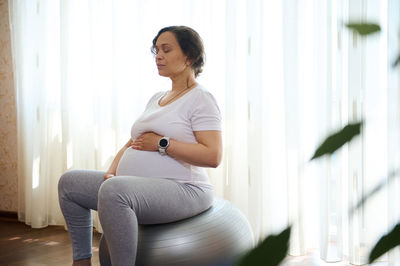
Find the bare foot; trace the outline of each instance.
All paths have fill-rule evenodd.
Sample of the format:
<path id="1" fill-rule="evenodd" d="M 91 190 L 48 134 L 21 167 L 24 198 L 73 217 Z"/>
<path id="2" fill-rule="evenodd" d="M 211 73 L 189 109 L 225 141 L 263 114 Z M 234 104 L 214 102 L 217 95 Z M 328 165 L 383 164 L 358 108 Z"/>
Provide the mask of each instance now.
<path id="1" fill-rule="evenodd" d="M 72 266 L 91 266 L 91 258 L 88 258 L 86 259 L 73 261 L 73 262 Z"/>

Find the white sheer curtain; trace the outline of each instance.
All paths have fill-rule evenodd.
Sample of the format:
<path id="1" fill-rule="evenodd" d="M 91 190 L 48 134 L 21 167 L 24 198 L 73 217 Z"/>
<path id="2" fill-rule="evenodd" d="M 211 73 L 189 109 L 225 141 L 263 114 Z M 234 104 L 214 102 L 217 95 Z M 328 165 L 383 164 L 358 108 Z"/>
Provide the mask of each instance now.
<path id="1" fill-rule="evenodd" d="M 59 176 L 68 169 L 106 169 L 115 153 L 128 139 L 131 125 L 153 93 L 168 89 L 169 81 L 158 76 L 150 50 L 151 41 L 159 29 L 168 25 L 188 25 L 197 30 L 204 39 L 207 57 L 205 69 L 199 80 L 217 97 L 224 117 L 224 160 L 220 167 L 209 171 L 217 196 L 228 199 L 238 206 L 249 219 L 257 239 L 281 230 L 289 224 L 293 225 L 290 254 L 301 256 L 316 252 L 326 262 L 342 261 L 360 264 L 365 262 L 368 251 L 379 236 L 400 220 L 399 201 L 400 181 L 392 182 L 388 190 L 383 190 L 352 218 L 347 215 L 349 207 L 400 164 L 400 122 L 399 71 L 390 67 L 399 46 L 400 6 L 396 0 L 376 1 L 293 0 L 275 1 L 249 0 L 179 0 L 171 1 L 49 0 L 24 1 L 10 0 L 10 20 L 18 100 L 19 150 L 19 218 L 34 227 L 64 223 L 58 205 L 56 186 Z M 360 117 L 365 119 L 366 127 L 362 136 L 329 158 L 308 162 L 315 148 L 332 131 Z M 365 40 L 353 35 L 343 24 L 351 20 L 375 21 L 381 25 L 382 32 Z M 399 256 L 393 253 L 386 258 L 395 261 Z"/>

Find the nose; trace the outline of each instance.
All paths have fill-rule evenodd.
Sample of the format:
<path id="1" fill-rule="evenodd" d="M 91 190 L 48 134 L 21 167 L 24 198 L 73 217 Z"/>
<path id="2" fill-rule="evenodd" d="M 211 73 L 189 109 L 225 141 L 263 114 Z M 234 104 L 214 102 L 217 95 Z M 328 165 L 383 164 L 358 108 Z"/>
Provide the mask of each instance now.
<path id="1" fill-rule="evenodd" d="M 163 58 L 162 54 L 163 53 L 159 52 L 155 55 L 156 62 L 157 61 Z"/>

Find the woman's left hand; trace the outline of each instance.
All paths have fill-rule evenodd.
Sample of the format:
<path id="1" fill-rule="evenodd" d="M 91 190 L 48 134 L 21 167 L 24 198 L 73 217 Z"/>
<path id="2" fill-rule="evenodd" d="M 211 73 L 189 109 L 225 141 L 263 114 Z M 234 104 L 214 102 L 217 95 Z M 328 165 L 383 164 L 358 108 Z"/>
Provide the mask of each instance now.
<path id="1" fill-rule="evenodd" d="M 158 142 L 163 137 L 153 132 L 146 132 L 134 140 L 133 144 L 130 146 L 134 149 L 148 151 L 158 151 Z"/>

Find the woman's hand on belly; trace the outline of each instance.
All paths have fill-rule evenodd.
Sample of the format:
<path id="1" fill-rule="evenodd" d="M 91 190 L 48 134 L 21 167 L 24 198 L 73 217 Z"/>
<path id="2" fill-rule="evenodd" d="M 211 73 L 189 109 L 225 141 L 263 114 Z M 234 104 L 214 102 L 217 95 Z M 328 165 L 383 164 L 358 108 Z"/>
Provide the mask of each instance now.
<path id="1" fill-rule="evenodd" d="M 106 181 L 106 180 L 115 176 L 114 174 L 106 173 L 104 176 L 104 181 Z"/>
<path id="2" fill-rule="evenodd" d="M 180 160 L 192 165 L 204 167 L 218 167 L 221 161 L 222 155 L 222 139 L 221 132 L 217 130 L 211 130 L 207 131 L 195 131 L 194 133 L 197 143 L 187 143 L 178 141 L 170 138 L 170 144 L 166 150 L 167 154 L 177 160 Z M 130 148 L 143 151 L 158 151 L 158 142 L 163 137 L 153 132 L 147 132 L 136 138 Z"/>
<path id="3" fill-rule="evenodd" d="M 131 146 L 133 149 L 147 151 L 158 151 L 158 142 L 163 137 L 153 132 L 147 132 L 135 139 L 135 140 Z"/>

